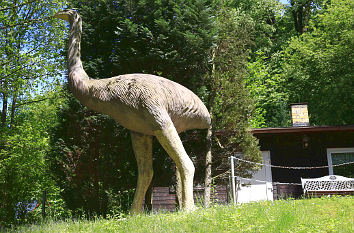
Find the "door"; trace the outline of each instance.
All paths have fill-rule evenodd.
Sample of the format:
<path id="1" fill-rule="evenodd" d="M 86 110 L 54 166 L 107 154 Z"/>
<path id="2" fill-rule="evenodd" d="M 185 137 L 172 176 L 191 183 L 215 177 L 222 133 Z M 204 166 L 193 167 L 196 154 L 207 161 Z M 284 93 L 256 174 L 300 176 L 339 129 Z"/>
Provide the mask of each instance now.
<path id="1" fill-rule="evenodd" d="M 238 185 L 237 193 L 236 195 L 237 203 L 245 203 L 255 201 L 261 201 L 266 200 L 273 201 L 273 192 L 272 181 L 271 166 L 263 166 L 262 169 L 255 173 L 252 179 L 241 179 L 241 185 Z M 270 151 L 262 151 L 263 164 L 267 165 L 271 165 Z"/>

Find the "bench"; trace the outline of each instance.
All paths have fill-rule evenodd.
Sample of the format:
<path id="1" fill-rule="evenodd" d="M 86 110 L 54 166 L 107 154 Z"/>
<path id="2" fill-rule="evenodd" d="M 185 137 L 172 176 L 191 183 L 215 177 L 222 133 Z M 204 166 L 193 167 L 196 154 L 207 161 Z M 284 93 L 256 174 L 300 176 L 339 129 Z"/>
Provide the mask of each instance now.
<path id="1" fill-rule="evenodd" d="M 318 178 L 301 178 L 301 182 L 305 197 L 306 196 L 313 196 L 317 197 L 325 195 L 349 195 L 354 194 L 354 178 L 349 178 L 341 176 L 335 175 L 328 175 L 330 176 L 326 176 Z"/>

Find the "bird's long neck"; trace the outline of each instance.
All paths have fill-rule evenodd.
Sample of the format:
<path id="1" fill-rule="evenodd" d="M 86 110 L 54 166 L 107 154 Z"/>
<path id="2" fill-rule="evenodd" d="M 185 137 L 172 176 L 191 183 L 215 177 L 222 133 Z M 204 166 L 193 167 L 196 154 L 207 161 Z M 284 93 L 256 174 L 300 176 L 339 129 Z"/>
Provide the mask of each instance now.
<path id="1" fill-rule="evenodd" d="M 81 56 L 80 52 L 80 48 L 82 28 L 82 21 L 80 15 L 75 15 L 70 21 L 71 27 L 69 36 L 68 49 L 68 69 L 69 73 L 68 78 L 70 88 L 75 96 L 80 99 L 80 101 L 84 98 L 88 91 L 87 85 L 85 81 L 90 80 L 83 68 L 80 56 Z"/>

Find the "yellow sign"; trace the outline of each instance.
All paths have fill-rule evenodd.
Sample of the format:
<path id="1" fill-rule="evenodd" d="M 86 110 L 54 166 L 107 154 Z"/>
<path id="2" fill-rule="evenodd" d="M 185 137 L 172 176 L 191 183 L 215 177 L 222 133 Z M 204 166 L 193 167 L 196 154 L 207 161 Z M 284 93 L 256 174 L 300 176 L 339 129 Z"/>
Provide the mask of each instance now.
<path id="1" fill-rule="evenodd" d="M 292 104 L 291 106 L 291 110 L 292 120 L 293 126 L 309 126 L 309 120 L 308 113 L 307 104 Z"/>

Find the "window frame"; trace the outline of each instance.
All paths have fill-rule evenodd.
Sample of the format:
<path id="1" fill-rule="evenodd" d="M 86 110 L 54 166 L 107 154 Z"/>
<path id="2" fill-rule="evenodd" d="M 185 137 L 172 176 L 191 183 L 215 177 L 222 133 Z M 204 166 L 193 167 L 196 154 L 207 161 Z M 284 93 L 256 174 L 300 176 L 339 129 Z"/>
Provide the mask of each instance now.
<path id="1" fill-rule="evenodd" d="M 329 175 L 334 175 L 333 172 L 332 154 L 333 153 L 354 153 L 354 147 L 349 147 L 347 148 L 327 148 L 327 157 L 328 163 Z"/>

